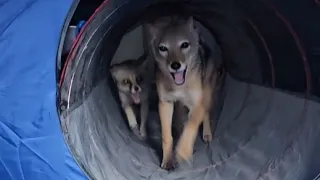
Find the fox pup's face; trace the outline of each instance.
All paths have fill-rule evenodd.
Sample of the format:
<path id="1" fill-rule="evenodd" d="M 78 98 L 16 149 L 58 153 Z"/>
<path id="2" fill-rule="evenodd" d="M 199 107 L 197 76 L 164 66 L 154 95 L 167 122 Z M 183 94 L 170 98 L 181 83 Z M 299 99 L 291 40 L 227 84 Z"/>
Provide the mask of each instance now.
<path id="1" fill-rule="evenodd" d="M 188 69 L 191 69 L 193 64 L 194 64 L 198 54 L 199 44 L 199 37 L 197 32 L 194 27 L 193 19 L 194 18 L 190 17 L 186 20 L 180 20 L 173 22 L 167 21 L 167 22 L 159 20 L 158 22 L 151 24 L 147 24 L 147 29 L 149 33 L 152 52 L 157 63 L 160 69 L 170 74 L 172 79 L 176 85 L 182 85 L 185 83 L 185 79 Z"/>
<path id="2" fill-rule="evenodd" d="M 128 67 L 120 65 L 115 65 L 111 67 L 111 73 L 119 91 L 126 94 L 127 96 L 131 97 L 132 101 L 136 104 L 140 104 L 140 94 L 142 90 L 141 85 L 143 81 L 143 78 L 139 70 L 132 67 Z"/>

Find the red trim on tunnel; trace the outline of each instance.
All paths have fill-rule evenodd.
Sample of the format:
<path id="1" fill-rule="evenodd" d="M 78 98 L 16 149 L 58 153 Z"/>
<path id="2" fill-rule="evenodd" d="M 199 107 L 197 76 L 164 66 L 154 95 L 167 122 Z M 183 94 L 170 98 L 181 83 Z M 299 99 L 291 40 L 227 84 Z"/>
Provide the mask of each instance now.
<path id="1" fill-rule="evenodd" d="M 71 49 L 66 59 L 66 61 L 61 72 L 60 78 L 59 81 L 59 88 L 61 87 L 65 74 L 66 69 L 68 64 L 69 64 L 71 58 L 72 59 L 74 57 L 75 53 L 75 48 L 78 43 L 80 39 L 80 38 L 87 27 L 93 19 L 93 18 L 102 7 L 108 0 L 103 1 L 100 5 L 90 17 L 86 22 L 81 29 L 72 45 Z"/>
<path id="2" fill-rule="evenodd" d="M 271 83 L 272 88 L 275 88 L 275 78 L 274 65 L 272 56 L 270 51 L 265 40 L 260 32 L 256 26 L 249 20 L 248 21 L 249 23 L 255 31 L 259 37 L 262 42 L 263 45 L 268 55 L 271 71 L 272 85 Z"/>
<path id="3" fill-rule="evenodd" d="M 264 0 L 261 0 L 264 2 L 272 9 L 274 10 L 276 14 L 284 23 L 293 37 L 303 60 L 304 67 L 305 71 L 306 79 L 307 92 L 307 96 L 310 96 L 311 86 L 311 76 L 309 63 L 304 49 L 296 33 L 289 22 L 273 5 L 269 3 Z M 71 48 L 71 50 L 67 57 L 66 62 L 63 67 L 60 77 L 59 83 L 59 87 L 61 87 L 65 74 L 65 73 L 67 66 L 72 58 L 74 57 L 75 53 L 75 48 L 79 41 L 84 31 L 97 13 L 108 0 L 103 1 L 101 4 L 90 17 L 84 25 L 80 32 L 77 36 Z M 256 31 L 261 39 L 265 47 L 267 47 L 265 41 L 252 23 L 250 23 Z M 272 83 L 274 83 L 274 72 L 272 69 Z M 267 50 L 267 51 L 269 55 L 269 59 L 272 58 L 268 49 Z M 319 0 L 315 0 L 316 3 L 320 5 L 320 4 Z M 274 64 L 272 62 L 272 61 L 270 63 Z"/>
<path id="4" fill-rule="evenodd" d="M 304 49 L 300 40 L 298 36 L 289 22 L 276 8 L 275 6 L 268 2 L 264 0 L 261 0 L 270 7 L 283 22 L 286 26 L 293 37 L 295 41 L 303 61 L 305 71 L 306 81 L 307 97 L 310 97 L 311 87 L 312 89 L 311 79 L 311 75 L 309 63 Z"/>

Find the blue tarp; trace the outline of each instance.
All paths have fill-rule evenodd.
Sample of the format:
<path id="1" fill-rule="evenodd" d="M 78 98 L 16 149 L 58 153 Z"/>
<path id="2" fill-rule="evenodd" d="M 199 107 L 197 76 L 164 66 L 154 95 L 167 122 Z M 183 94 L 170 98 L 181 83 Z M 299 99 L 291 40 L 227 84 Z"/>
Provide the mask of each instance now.
<path id="1" fill-rule="evenodd" d="M 56 90 L 55 61 L 61 30 L 72 0 L 48 0 L 44 1 L 28 0 L 0 0 L 0 109 L 0 180 L 46 180 L 75 179 L 80 180 L 87 179 L 76 164 L 66 146 L 59 126 L 59 122 L 56 107 Z"/>

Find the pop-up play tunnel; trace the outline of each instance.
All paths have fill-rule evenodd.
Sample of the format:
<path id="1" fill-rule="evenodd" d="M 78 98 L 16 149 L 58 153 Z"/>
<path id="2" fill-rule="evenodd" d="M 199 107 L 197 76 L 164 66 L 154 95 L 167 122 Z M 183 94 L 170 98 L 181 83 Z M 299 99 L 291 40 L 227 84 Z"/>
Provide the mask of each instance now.
<path id="1" fill-rule="evenodd" d="M 81 29 L 61 70 L 58 68 L 58 111 L 65 141 L 78 165 L 90 178 L 100 180 L 126 179 L 131 180 L 149 179 L 156 180 L 180 179 L 201 180 L 253 180 L 257 179 L 288 180 L 312 180 L 320 173 L 320 106 L 319 102 L 320 90 L 320 9 L 318 0 L 306 0 L 287 1 L 273 0 L 178 0 L 106 0 L 94 12 Z M 110 78 L 109 68 L 111 63 L 130 58 L 137 58 L 146 51 L 142 25 L 149 18 L 162 13 L 179 12 L 182 11 L 192 16 L 202 27 L 205 38 L 215 50 L 216 59 L 223 67 L 225 74 L 220 80 L 217 92 L 214 111 L 216 123 L 212 123 L 215 129 L 213 141 L 206 146 L 199 137 L 196 142 L 191 165 L 180 165 L 173 171 L 169 172 L 160 168 L 161 158 L 161 132 L 156 104 L 152 106 L 148 121 L 149 140 L 143 141 L 134 136 L 126 123 L 125 117 L 119 105 L 119 101 L 114 84 Z M 62 33 L 61 43 L 63 43 L 67 28 L 78 2 L 74 2 L 71 8 Z"/>

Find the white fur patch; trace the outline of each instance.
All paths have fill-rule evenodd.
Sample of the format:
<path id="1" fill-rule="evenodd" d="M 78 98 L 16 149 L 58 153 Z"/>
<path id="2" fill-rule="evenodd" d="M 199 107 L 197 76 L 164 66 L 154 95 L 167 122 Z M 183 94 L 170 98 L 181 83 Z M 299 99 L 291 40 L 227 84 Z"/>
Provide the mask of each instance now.
<path id="1" fill-rule="evenodd" d="M 164 57 L 167 57 L 168 55 L 168 51 L 161 51 L 158 49 L 160 55 Z M 163 43 L 160 43 L 158 47 L 162 46 L 167 48 L 168 49 L 169 49 L 168 45 Z"/>
<path id="2" fill-rule="evenodd" d="M 199 91 L 193 90 L 185 90 L 187 91 L 179 90 L 176 91 L 167 93 L 163 95 L 161 99 L 169 101 L 179 101 L 190 109 L 191 108 L 192 108 L 195 102 L 200 98 L 201 94 L 201 92 Z"/>

